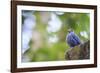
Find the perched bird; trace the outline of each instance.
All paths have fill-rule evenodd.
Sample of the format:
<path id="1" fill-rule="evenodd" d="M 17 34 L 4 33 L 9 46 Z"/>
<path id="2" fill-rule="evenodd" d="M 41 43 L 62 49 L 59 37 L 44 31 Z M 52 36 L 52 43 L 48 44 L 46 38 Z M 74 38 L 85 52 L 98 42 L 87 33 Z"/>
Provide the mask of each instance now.
<path id="1" fill-rule="evenodd" d="M 72 48 L 75 46 L 79 45 L 81 42 L 78 36 L 70 29 L 67 31 L 69 32 L 67 36 L 66 35 L 66 40 L 69 46 Z"/>

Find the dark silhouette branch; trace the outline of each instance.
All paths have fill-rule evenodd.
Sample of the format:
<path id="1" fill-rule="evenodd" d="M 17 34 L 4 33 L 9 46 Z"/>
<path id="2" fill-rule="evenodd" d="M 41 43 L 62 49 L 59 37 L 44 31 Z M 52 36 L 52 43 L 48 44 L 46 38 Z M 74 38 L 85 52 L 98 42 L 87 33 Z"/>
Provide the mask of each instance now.
<path id="1" fill-rule="evenodd" d="M 90 41 L 89 40 L 79 45 L 69 49 L 65 54 L 65 59 L 68 60 L 76 60 L 89 59 L 90 57 Z"/>

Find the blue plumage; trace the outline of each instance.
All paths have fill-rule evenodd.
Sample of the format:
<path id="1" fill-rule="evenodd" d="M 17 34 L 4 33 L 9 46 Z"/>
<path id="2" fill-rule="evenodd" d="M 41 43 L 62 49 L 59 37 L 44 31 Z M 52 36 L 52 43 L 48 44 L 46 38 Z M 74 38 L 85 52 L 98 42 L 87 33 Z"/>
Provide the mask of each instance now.
<path id="1" fill-rule="evenodd" d="M 81 42 L 78 36 L 72 31 L 70 31 L 67 36 L 66 39 L 69 46 L 72 47 L 79 45 Z"/>

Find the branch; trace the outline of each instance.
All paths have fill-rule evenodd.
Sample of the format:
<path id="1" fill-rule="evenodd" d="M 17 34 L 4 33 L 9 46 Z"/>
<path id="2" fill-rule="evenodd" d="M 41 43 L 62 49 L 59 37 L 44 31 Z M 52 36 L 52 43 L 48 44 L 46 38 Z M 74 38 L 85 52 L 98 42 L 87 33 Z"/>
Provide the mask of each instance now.
<path id="1" fill-rule="evenodd" d="M 90 57 L 90 41 L 89 40 L 79 45 L 69 49 L 66 53 L 65 51 L 65 59 L 68 60 L 76 60 L 89 59 Z"/>

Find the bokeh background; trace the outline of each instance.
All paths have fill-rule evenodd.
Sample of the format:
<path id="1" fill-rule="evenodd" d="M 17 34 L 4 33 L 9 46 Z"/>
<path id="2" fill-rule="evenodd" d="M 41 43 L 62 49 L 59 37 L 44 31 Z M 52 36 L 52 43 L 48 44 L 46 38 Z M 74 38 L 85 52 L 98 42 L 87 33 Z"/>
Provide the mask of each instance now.
<path id="1" fill-rule="evenodd" d="M 81 42 L 83 42 L 90 39 L 90 14 L 86 13 L 65 12 L 59 12 L 53 11 L 55 12 L 45 11 L 40 11 L 26 10 L 22 10 L 22 50 L 22 62 L 31 62 L 48 61 L 64 61 L 65 59 L 65 50 L 66 52 L 70 48 L 66 42 L 66 37 L 68 33 L 67 30 L 71 28 L 79 37 L 81 40 Z"/>

